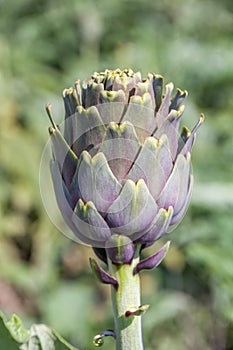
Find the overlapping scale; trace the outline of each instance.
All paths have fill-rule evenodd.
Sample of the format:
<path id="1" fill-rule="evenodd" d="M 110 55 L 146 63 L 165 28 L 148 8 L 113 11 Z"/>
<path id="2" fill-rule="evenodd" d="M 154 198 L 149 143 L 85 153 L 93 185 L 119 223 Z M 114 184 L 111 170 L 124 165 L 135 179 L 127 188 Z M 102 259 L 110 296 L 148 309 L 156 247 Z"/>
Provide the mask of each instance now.
<path id="1" fill-rule="evenodd" d="M 167 137 L 169 142 L 169 147 L 171 152 L 172 158 L 173 159 L 175 159 L 177 154 L 179 137 L 178 130 L 181 117 L 181 111 L 172 110 L 171 111 L 167 117 L 161 125 L 160 128 L 156 129 L 156 130 L 153 136 L 157 138 L 160 138 L 164 133 Z"/>
<path id="2" fill-rule="evenodd" d="M 81 233 L 84 238 L 84 242 L 92 241 L 94 246 L 98 246 L 103 247 L 106 241 L 111 235 L 111 231 L 106 222 L 98 212 L 94 204 L 90 201 L 86 203 L 79 199 L 75 208 L 74 209 L 73 214 L 71 219 L 73 223 L 77 230 Z"/>
<path id="3" fill-rule="evenodd" d="M 130 97 L 130 102 L 124 115 L 122 121 L 127 121 L 131 123 L 134 127 L 137 134 L 138 139 L 140 143 L 143 143 L 146 137 L 151 136 L 154 130 L 155 126 L 155 119 L 153 106 L 153 102 L 152 98 L 148 92 L 147 92 L 140 96 L 136 96 L 134 95 Z"/>
<path id="4" fill-rule="evenodd" d="M 188 95 L 188 93 L 185 89 L 185 91 L 182 91 L 182 90 L 178 88 L 177 91 L 176 95 L 174 97 L 171 101 L 171 103 L 169 109 L 171 111 L 173 109 L 178 111 L 183 104 L 183 103 L 185 99 Z"/>
<path id="5" fill-rule="evenodd" d="M 179 212 L 183 205 L 187 196 L 188 190 L 190 170 L 190 153 L 188 153 L 186 157 L 181 154 L 179 154 L 175 163 L 172 173 L 168 179 L 166 184 L 157 201 L 160 208 L 164 208 L 166 209 L 171 205 L 174 209 L 174 216 Z"/>
<path id="6" fill-rule="evenodd" d="M 189 180 L 189 182 L 187 194 L 182 206 L 181 207 L 177 212 L 172 218 L 170 224 L 173 225 L 178 223 L 183 217 L 188 207 L 188 204 L 190 200 L 192 192 L 194 180 L 193 175 L 190 175 Z"/>
<path id="7" fill-rule="evenodd" d="M 89 239 L 79 231 L 79 230 L 74 224 L 72 220 L 74 206 L 73 205 L 71 197 L 68 190 L 65 185 L 60 172 L 58 162 L 55 160 L 50 162 L 50 167 L 53 183 L 56 198 L 58 206 L 62 214 L 64 220 L 67 225 L 72 231 L 76 237 L 77 239 L 86 244 L 94 244 L 95 242 Z"/>
<path id="8" fill-rule="evenodd" d="M 127 178 L 132 180 L 136 183 L 139 179 L 143 179 L 147 185 L 148 188 L 154 199 L 156 200 L 164 187 L 173 167 L 173 163 L 170 150 L 167 135 L 163 134 L 159 141 L 152 137 L 148 137 L 142 147 L 132 167 L 127 176 Z"/>
<path id="9" fill-rule="evenodd" d="M 52 143 L 52 144 L 54 159 L 56 159 L 59 167 L 59 170 L 68 189 L 72 181 L 78 161 L 78 159 L 74 152 L 71 149 L 60 132 L 58 128 L 49 127 L 51 128 L 49 130 Z"/>
<path id="10" fill-rule="evenodd" d="M 129 171 L 135 159 L 139 149 L 140 145 L 137 138 L 133 125 L 129 122 L 125 122 L 121 124 L 118 124 L 114 122 L 111 122 L 108 127 L 104 138 L 100 148 L 98 152 L 103 152 L 113 173 L 117 179 L 121 183 L 125 179 L 126 175 Z"/>
<path id="11" fill-rule="evenodd" d="M 69 118 L 65 123 L 70 123 L 71 127 L 74 118 L 75 122 L 75 137 L 73 141 L 72 148 L 76 155 L 79 157 L 83 150 L 87 150 L 93 155 L 97 153 L 102 141 L 105 134 L 105 127 L 97 109 L 94 105 L 89 108 L 85 110 L 82 106 L 77 107 L 75 115 Z"/>
<path id="12" fill-rule="evenodd" d="M 192 149 L 193 144 L 195 139 L 196 133 L 201 124 L 204 122 L 204 115 L 202 114 L 199 120 L 194 127 L 192 131 L 189 131 L 186 127 L 186 135 L 183 135 L 183 138 L 181 137 L 179 148 L 178 152 L 184 155 L 185 155 L 189 152 L 190 153 Z"/>
<path id="13" fill-rule="evenodd" d="M 87 151 L 83 151 L 81 155 L 76 169 L 70 189 L 70 192 L 73 202 L 76 203 L 80 197 L 84 202 L 92 201 L 95 205 L 98 211 L 105 215 L 108 208 L 118 196 L 122 187 L 113 174 L 103 153 L 101 152 L 96 155 L 92 158 Z"/>
<path id="14" fill-rule="evenodd" d="M 87 108 L 91 106 L 95 106 L 99 104 L 100 102 L 100 95 L 103 90 L 104 92 L 104 86 L 101 82 L 100 84 L 93 82 L 95 81 L 91 81 L 87 83 L 83 83 L 82 88 L 82 103 L 83 107 L 87 109 Z"/>
<path id="15" fill-rule="evenodd" d="M 160 128 L 162 124 L 163 124 L 169 113 L 170 101 L 172 92 L 174 87 L 173 83 L 170 83 L 166 85 L 166 92 L 164 98 L 163 98 L 160 106 L 156 114 L 156 127 L 159 128 Z"/>
<path id="16" fill-rule="evenodd" d="M 144 245 L 148 246 L 152 244 L 162 236 L 167 230 L 170 223 L 172 219 L 173 213 L 173 207 L 169 206 L 168 210 L 161 208 L 155 217 L 147 230 L 138 240 L 141 244 L 146 244 Z"/>
<path id="17" fill-rule="evenodd" d="M 145 180 L 140 179 L 136 184 L 131 180 L 127 180 L 124 185 L 118 197 L 109 208 L 107 213 L 106 220 L 112 232 L 127 235 L 133 235 L 135 239 L 135 237 L 146 229 L 147 229 L 156 215 L 158 210 L 158 207 L 150 193 L 144 181 Z"/>

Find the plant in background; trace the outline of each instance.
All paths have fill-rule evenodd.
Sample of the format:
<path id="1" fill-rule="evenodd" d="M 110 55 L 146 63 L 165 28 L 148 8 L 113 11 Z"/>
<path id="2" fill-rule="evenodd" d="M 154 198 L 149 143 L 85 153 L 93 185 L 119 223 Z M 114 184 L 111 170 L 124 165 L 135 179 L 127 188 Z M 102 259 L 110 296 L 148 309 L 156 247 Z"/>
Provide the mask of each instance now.
<path id="1" fill-rule="evenodd" d="M 135 73 L 131 70 L 116 70 L 93 74 L 90 80 L 81 82 L 77 81 L 74 88 L 64 90 L 65 118 L 63 125 L 57 126 L 52 118 L 50 104 L 46 107 L 52 125 L 49 129 L 52 145 L 51 173 L 57 204 L 66 223 L 80 242 L 91 245 L 95 253 L 105 264 L 105 269 L 94 259 L 90 259 L 92 269 L 99 280 L 112 286 L 112 301 L 115 329 L 102 332 L 93 339 L 96 346 L 102 345 L 104 336 L 112 335 L 116 340 L 116 350 L 143 350 L 143 342 L 141 326 L 141 316 L 149 306 L 140 304 L 140 285 L 139 274 L 141 270 L 154 268 L 162 261 L 169 247 L 169 242 L 151 256 L 141 261 L 141 251 L 154 243 L 181 220 L 187 208 L 193 185 L 193 177 L 190 170 L 190 155 L 196 132 L 203 120 L 203 115 L 192 131 L 184 127 L 179 135 L 179 126 L 184 109 L 183 102 L 187 95 L 186 91 L 178 90 L 172 98 L 173 83 L 166 85 L 166 91 L 163 96 L 163 80 L 162 76 L 149 73 L 144 81 L 139 72 Z"/>

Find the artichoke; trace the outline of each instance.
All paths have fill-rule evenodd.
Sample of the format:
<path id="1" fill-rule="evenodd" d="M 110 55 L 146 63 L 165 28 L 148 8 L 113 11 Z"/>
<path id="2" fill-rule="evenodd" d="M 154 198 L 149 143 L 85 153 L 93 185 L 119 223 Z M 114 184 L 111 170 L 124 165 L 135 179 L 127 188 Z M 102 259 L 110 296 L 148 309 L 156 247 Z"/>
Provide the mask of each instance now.
<path id="1" fill-rule="evenodd" d="M 140 72 L 135 73 L 129 69 L 122 70 L 117 69 L 93 74 L 89 81 L 77 81 L 74 88 L 65 89 L 63 93 L 65 109 L 65 120 L 62 126 L 56 126 L 51 116 L 50 105 L 47 109 L 52 125 L 49 129 L 51 137 L 53 152 L 51 163 L 51 173 L 56 199 L 64 220 L 81 242 L 91 245 L 98 257 L 105 261 L 109 257 L 113 263 L 120 264 L 130 263 L 134 255 L 135 247 L 139 245 L 142 249 L 152 244 L 168 231 L 169 227 L 178 223 L 186 211 L 193 185 L 193 178 L 190 168 L 190 155 L 196 132 L 203 120 L 203 115 L 191 131 L 185 127 L 179 132 L 179 126 L 184 109 L 183 103 L 188 93 L 179 89 L 172 98 L 173 83 L 166 84 L 166 91 L 163 95 L 163 77 L 149 72 L 146 79 L 142 79 Z"/>

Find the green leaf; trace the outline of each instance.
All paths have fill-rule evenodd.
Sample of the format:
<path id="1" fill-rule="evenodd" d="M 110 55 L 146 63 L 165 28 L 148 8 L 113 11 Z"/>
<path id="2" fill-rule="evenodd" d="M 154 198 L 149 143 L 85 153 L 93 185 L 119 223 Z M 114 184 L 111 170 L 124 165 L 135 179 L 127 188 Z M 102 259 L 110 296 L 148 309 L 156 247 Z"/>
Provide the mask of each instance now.
<path id="1" fill-rule="evenodd" d="M 30 330 L 30 339 L 24 344 L 20 348 L 20 350 L 77 350 L 76 348 L 69 344 L 57 333 L 56 332 L 45 325 L 41 324 L 42 325 L 33 325 Z"/>
<path id="2" fill-rule="evenodd" d="M 7 322 L 3 314 L 0 314 L 0 349 L 15 350 L 78 350 L 63 339 L 57 332 L 43 324 L 37 325 L 32 325 L 30 330 L 26 330 L 23 325 L 20 319 L 15 315 Z"/>
<path id="3" fill-rule="evenodd" d="M 22 322 L 17 315 L 14 314 L 9 321 L 5 322 L 5 324 L 11 334 L 16 341 L 20 343 L 24 343 L 25 342 L 29 339 L 30 335 L 30 331 L 24 329 Z"/>
<path id="4" fill-rule="evenodd" d="M 18 350 L 19 348 L 19 346 L 17 342 L 9 331 L 9 330 L 6 325 L 6 321 L 3 315 L 1 313 L 0 316 L 0 349 L 14 350 Z"/>

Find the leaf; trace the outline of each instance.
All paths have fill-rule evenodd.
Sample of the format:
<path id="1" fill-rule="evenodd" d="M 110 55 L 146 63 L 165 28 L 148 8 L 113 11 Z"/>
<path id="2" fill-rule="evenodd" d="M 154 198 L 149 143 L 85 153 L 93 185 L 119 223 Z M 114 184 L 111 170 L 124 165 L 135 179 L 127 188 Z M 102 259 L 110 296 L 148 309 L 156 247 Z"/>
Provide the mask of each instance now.
<path id="1" fill-rule="evenodd" d="M 77 350 L 76 348 L 69 344 L 56 332 L 45 325 L 41 324 L 39 325 L 33 325 L 30 330 L 30 339 L 24 344 L 20 348 L 20 350 Z"/>
<path id="2" fill-rule="evenodd" d="M 23 325 L 20 319 L 15 315 L 7 322 L 3 314 L 0 314 L 0 349 L 15 350 L 78 350 L 63 339 L 57 332 L 43 324 L 35 325 L 31 326 L 30 330 L 26 330 Z"/>
<path id="3" fill-rule="evenodd" d="M 14 338 L 9 331 L 9 330 L 6 325 L 6 321 L 3 315 L 1 313 L 0 315 L 0 349 L 14 350 L 18 350 L 19 348 L 19 346 L 17 342 Z"/>
<path id="4" fill-rule="evenodd" d="M 17 342 L 22 343 L 26 342 L 29 339 L 30 335 L 30 331 L 24 329 L 22 322 L 17 315 L 14 314 L 9 321 L 5 322 L 5 324 L 13 337 Z"/>

